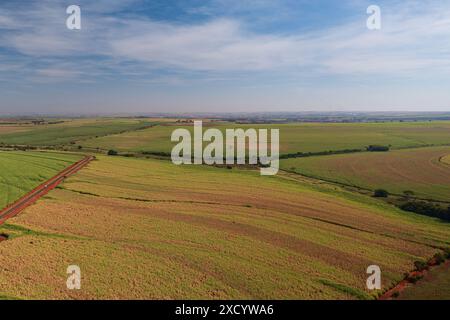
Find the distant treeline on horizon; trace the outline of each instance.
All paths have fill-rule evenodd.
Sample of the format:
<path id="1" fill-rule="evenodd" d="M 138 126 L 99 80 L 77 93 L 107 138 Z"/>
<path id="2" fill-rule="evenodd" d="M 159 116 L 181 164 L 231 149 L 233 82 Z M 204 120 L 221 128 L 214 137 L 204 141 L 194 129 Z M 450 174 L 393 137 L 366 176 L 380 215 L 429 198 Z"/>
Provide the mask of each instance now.
<path id="1" fill-rule="evenodd" d="M 433 121 L 446 121 L 450 120 L 450 112 L 234 112 L 224 113 L 194 112 L 192 113 L 150 113 L 120 114 L 82 114 L 78 115 L 50 114 L 18 114 L 0 115 L 0 124 L 13 120 L 19 121 L 22 120 L 51 119 L 76 118 L 100 118 L 104 117 L 125 118 L 163 118 L 198 119 L 202 118 L 234 122 L 242 124 L 250 124 L 308 122 L 348 123 L 357 122 L 396 122 Z"/>

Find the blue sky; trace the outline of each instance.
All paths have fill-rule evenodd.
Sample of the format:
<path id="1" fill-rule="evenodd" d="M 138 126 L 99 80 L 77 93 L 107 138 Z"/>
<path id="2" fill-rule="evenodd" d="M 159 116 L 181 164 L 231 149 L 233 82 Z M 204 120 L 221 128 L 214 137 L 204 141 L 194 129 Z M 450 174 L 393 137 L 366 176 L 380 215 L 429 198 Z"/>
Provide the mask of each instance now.
<path id="1" fill-rule="evenodd" d="M 0 8 L 0 113 L 107 113 L 158 112 L 239 112 L 266 111 L 450 111 L 450 1 L 384 1 L 278 0 L 163 0 L 153 1 L 139 0 L 15 1 L 1 0 Z M 81 6 L 82 30 L 66 29 L 66 8 L 73 3 Z M 379 5 L 382 13 L 382 29 L 375 31 L 366 29 L 367 7 L 372 4 Z"/>

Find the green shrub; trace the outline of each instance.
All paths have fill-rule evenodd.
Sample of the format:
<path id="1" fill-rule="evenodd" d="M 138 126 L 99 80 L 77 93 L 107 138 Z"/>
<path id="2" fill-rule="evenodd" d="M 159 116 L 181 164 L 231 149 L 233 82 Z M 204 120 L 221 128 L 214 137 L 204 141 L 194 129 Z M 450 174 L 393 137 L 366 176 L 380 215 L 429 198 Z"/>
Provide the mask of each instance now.
<path id="1" fill-rule="evenodd" d="M 374 197 L 381 198 L 387 198 L 389 195 L 388 191 L 387 191 L 383 189 L 378 189 L 374 191 Z"/>
<path id="2" fill-rule="evenodd" d="M 446 259 L 450 259 L 450 248 L 446 248 L 445 247 L 444 252 Z"/>
<path id="3" fill-rule="evenodd" d="M 417 275 L 412 277 L 411 278 L 410 276 L 409 281 L 414 284 L 418 281 L 422 279 L 424 277 L 421 275 Z"/>
<path id="4" fill-rule="evenodd" d="M 434 258 L 434 259 L 438 265 L 443 264 L 441 263 L 445 262 L 445 258 L 446 260 L 445 254 L 441 253 L 436 253 L 433 258 Z"/>
<path id="5" fill-rule="evenodd" d="M 113 149 L 109 150 L 107 154 L 110 156 L 114 156 L 118 155 L 118 152 L 115 150 L 111 150 Z"/>
<path id="6" fill-rule="evenodd" d="M 386 152 L 390 150 L 390 147 L 388 146 L 372 145 L 371 145 L 366 148 L 368 152 Z"/>
<path id="7" fill-rule="evenodd" d="M 422 261 L 416 261 L 415 260 L 414 265 L 417 271 L 422 271 L 428 269 L 428 264 L 426 262 Z"/>

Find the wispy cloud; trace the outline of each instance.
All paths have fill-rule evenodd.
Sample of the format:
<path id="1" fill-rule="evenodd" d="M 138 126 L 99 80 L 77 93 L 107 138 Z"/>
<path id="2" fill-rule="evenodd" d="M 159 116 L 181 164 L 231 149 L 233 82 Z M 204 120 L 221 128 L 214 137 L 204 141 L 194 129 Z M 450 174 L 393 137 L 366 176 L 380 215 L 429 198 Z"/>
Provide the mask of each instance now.
<path id="1" fill-rule="evenodd" d="M 77 57 L 100 56 L 112 61 L 131 61 L 142 64 L 145 69 L 176 68 L 187 70 L 223 72 L 279 70 L 283 68 L 301 71 L 305 68 L 331 74 L 386 73 L 411 72 L 431 68 L 448 70 L 450 61 L 444 57 L 450 52 L 450 43 L 441 40 L 450 37 L 450 11 L 448 7 L 436 6 L 425 8 L 419 14 L 409 12 L 410 7 L 392 6 L 383 11 L 383 29 L 377 33 L 364 28 L 365 15 L 361 12 L 361 19 L 346 25 L 340 25 L 324 30 L 315 30 L 302 34 L 260 34 L 249 31 L 240 21 L 228 18 L 217 18 L 197 24 L 184 24 L 155 21 L 145 17 L 132 17 L 107 15 L 116 10 L 121 10 L 134 1 L 120 2 L 102 1 L 83 9 L 83 29 L 79 32 L 70 31 L 64 28 L 65 16 L 64 8 L 53 1 L 48 1 L 26 8 L 18 14 L 7 10 L 0 11 L 0 21 L 2 46 L 33 58 Z M 251 5 L 274 5 L 273 1 L 251 1 Z M 244 1 L 240 6 L 251 6 Z M 219 1 L 217 5 L 224 5 Z"/>
<path id="2" fill-rule="evenodd" d="M 196 6 L 190 6 L 185 2 L 180 2 L 186 15 L 202 16 L 202 19 L 182 19 L 158 16 L 136 10 L 138 6 L 149 4 L 144 0 L 121 0 L 81 1 L 82 13 L 82 31 L 72 31 L 65 28 L 66 13 L 64 4 L 56 0 L 12 2 L 7 1 L 0 3 L 0 78 L 4 79 L 37 82 L 123 81 L 149 83 L 165 83 L 169 86 L 198 82 L 230 80 L 241 86 L 243 76 L 251 86 L 269 86 L 278 82 L 312 78 L 325 79 L 329 77 L 369 80 L 373 77 L 405 79 L 425 77 L 439 79 L 450 72 L 450 7 L 449 2 L 421 1 L 381 1 L 382 15 L 382 31 L 371 31 L 366 28 L 365 0 L 348 2 L 358 10 L 342 23 L 332 23 L 333 19 L 302 28 L 253 28 L 252 19 L 268 23 L 276 15 L 295 18 L 295 11 L 290 11 L 291 1 L 260 0 L 232 1 L 218 0 L 202 1 Z M 257 82 L 264 77 L 266 83 Z"/>

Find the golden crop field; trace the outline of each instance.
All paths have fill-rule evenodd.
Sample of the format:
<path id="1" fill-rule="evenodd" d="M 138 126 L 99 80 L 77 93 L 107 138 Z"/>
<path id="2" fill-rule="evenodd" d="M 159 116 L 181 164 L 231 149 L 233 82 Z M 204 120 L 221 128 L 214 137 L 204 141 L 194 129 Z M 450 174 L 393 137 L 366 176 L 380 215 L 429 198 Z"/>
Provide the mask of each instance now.
<path id="1" fill-rule="evenodd" d="M 286 176 L 262 177 L 257 171 L 196 166 L 175 166 L 168 161 L 99 156 L 95 161 L 20 215 L 0 227 L 0 232 L 11 236 L 0 244 L 0 296 L 8 298 L 95 298 L 216 299 L 223 298 L 246 299 L 363 299 L 372 297 L 365 289 L 367 265 L 378 264 L 383 271 L 383 290 L 401 279 L 403 273 L 412 269 L 414 260 L 426 259 L 438 251 L 435 247 L 448 247 L 450 243 L 450 225 L 439 220 L 404 212 L 381 202 L 334 188 L 295 181 Z M 80 265 L 82 275 L 82 291 L 66 290 L 66 267 L 72 264 Z"/>
<path id="2" fill-rule="evenodd" d="M 0 123 L 0 135 L 3 134 L 8 134 L 22 132 L 31 130 L 33 128 L 30 126 L 24 126 L 26 125 L 21 126 L 7 125 L 1 125 Z"/>
<path id="3" fill-rule="evenodd" d="M 379 188 L 385 189 L 392 193 L 401 194 L 405 191 L 414 191 L 415 195 L 422 198 L 446 201 L 450 201 L 450 166 L 444 163 L 450 154 L 450 147 L 432 147 L 426 148 L 409 149 L 378 153 L 372 152 L 291 159 L 282 160 L 280 165 L 283 169 L 318 178 L 373 190 Z"/>
<path id="4" fill-rule="evenodd" d="M 442 163 L 450 165 L 450 155 L 446 156 L 444 156 L 441 160 Z"/>

